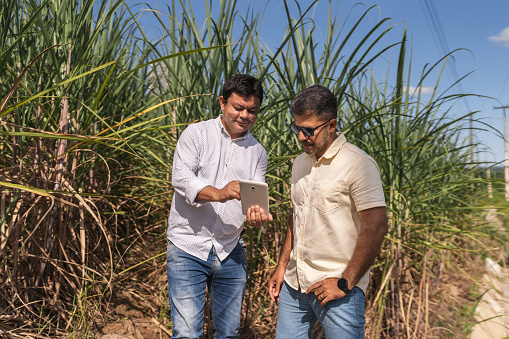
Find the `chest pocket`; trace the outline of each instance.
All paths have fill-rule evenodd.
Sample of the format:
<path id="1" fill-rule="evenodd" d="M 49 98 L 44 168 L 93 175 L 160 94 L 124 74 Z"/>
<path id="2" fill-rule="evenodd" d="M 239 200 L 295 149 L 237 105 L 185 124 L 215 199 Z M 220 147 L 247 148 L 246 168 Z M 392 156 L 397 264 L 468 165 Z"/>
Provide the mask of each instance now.
<path id="1" fill-rule="evenodd" d="M 340 203 L 343 199 L 343 195 L 344 196 L 348 194 L 348 187 L 344 182 L 338 181 L 333 182 L 329 181 L 319 181 L 313 190 L 313 206 L 322 212 L 325 213 L 329 212 L 339 207 Z"/>

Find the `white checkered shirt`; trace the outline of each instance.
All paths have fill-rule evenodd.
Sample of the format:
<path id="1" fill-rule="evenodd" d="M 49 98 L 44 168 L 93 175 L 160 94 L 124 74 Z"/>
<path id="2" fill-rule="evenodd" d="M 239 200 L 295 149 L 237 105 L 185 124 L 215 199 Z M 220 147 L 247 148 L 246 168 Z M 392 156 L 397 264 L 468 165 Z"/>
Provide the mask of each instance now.
<path id="1" fill-rule="evenodd" d="M 265 182 L 265 174 L 267 167 L 267 154 L 264 148 L 248 131 L 241 137 L 232 140 L 221 122 L 222 114 L 218 118 L 192 124 L 185 129 L 178 141 L 174 155 L 172 177 L 172 184 L 175 190 L 172 201 L 168 224 L 167 238 L 175 245 L 182 250 L 202 260 L 206 260 L 213 245 L 220 260 L 224 260 L 235 247 L 243 228 L 245 217 L 242 213 L 240 201 L 234 199 L 225 203 L 215 202 L 196 202 L 196 197 L 201 190 L 207 186 L 211 186 L 220 189 L 233 180 L 249 180 Z"/>

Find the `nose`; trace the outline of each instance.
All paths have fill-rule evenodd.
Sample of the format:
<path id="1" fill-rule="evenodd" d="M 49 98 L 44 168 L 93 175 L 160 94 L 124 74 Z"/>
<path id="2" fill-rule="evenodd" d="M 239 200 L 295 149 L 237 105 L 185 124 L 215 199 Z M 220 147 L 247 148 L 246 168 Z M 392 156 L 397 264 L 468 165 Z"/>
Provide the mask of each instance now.
<path id="1" fill-rule="evenodd" d="M 247 119 L 249 117 L 249 113 L 247 109 L 243 109 L 239 114 L 242 119 Z"/>
<path id="2" fill-rule="evenodd" d="M 298 138 L 300 142 L 304 141 L 308 139 L 309 138 L 305 136 L 302 130 L 300 130 L 298 136 Z"/>

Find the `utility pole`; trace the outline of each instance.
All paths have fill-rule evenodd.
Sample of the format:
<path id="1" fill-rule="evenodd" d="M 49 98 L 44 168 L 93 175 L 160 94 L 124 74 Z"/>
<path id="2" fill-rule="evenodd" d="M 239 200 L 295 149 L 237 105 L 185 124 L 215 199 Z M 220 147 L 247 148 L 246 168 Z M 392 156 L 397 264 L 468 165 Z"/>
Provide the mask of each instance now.
<path id="1" fill-rule="evenodd" d="M 471 164 L 470 162 L 470 167 L 473 168 L 474 164 L 474 151 L 473 144 L 474 146 L 473 135 L 473 119 L 472 115 L 470 115 L 469 122 L 469 128 L 470 138 L 469 136 L 470 147 L 472 147 L 470 151 L 470 158 Z"/>
<path id="2" fill-rule="evenodd" d="M 509 108 L 509 106 L 502 106 L 500 107 L 494 107 L 494 109 L 503 109 L 504 115 L 504 140 L 505 150 L 504 154 L 505 160 L 505 169 L 504 174 L 505 182 L 505 195 L 506 201 L 509 201 L 509 142 L 507 134 L 507 125 L 506 108 Z"/>
<path id="3" fill-rule="evenodd" d="M 492 189 L 491 176 L 490 167 L 488 164 L 488 153 L 486 148 L 484 149 L 485 153 L 485 157 L 486 171 L 486 178 L 488 182 L 488 198 L 491 199 L 493 198 Z"/>

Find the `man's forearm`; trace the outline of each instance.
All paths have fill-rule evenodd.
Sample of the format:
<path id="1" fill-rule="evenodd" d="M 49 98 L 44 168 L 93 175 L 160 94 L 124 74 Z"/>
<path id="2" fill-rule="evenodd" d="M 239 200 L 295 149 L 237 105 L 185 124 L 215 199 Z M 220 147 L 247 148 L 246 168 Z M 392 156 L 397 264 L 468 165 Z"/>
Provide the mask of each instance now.
<path id="1" fill-rule="evenodd" d="M 209 202 L 218 201 L 219 188 L 218 190 L 217 188 L 210 186 L 206 186 L 198 193 L 195 200 L 198 201 L 204 201 Z"/>
<path id="2" fill-rule="evenodd" d="M 353 288 L 359 281 L 370 267 L 378 255 L 385 236 L 387 232 L 387 223 L 385 207 L 378 207 L 365 211 L 361 211 L 359 214 L 364 224 L 364 226 L 358 239 L 351 259 L 343 273 L 343 277 L 349 282 L 349 288 Z"/>
<path id="3" fill-rule="evenodd" d="M 282 248 L 278 262 L 278 269 L 282 269 L 286 270 L 286 268 L 290 260 L 290 256 L 293 246 L 293 212 L 289 217 L 287 225 L 288 223 L 288 225 L 285 238 L 285 241 Z"/>
<path id="4" fill-rule="evenodd" d="M 203 188 L 197 195 L 195 200 L 199 201 L 210 202 L 219 202 L 223 203 L 229 200 L 235 199 L 240 200 L 240 192 L 239 181 L 230 181 L 227 185 L 220 189 L 218 189 L 209 185 Z"/>

